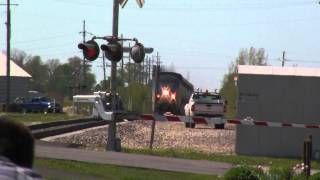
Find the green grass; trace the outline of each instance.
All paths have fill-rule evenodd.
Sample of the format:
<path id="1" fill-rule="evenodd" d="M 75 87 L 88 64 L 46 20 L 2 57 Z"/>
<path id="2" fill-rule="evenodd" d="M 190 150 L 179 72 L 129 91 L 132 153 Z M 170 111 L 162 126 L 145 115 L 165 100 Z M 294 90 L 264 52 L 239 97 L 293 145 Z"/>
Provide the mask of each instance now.
<path id="1" fill-rule="evenodd" d="M 182 173 L 165 171 L 137 168 L 126 167 L 110 165 L 105 165 L 90 163 L 63 160 L 45 159 L 36 159 L 35 163 L 35 167 L 47 168 L 52 169 L 59 170 L 63 170 L 63 172 L 76 173 L 80 175 L 86 176 L 90 176 L 104 179 L 113 180 L 216 180 L 221 179 L 216 176 L 210 175 L 205 175 L 186 173 Z M 46 177 L 44 178 L 54 179 L 54 177 Z"/>
<path id="2" fill-rule="evenodd" d="M 144 154 L 168 157 L 180 158 L 187 159 L 206 160 L 229 163 L 237 165 L 258 165 L 271 166 L 271 165 L 288 167 L 289 166 L 293 166 L 298 163 L 302 163 L 302 160 L 297 159 L 283 158 L 277 158 L 263 157 L 251 156 L 231 155 L 211 154 L 203 153 L 191 150 L 183 149 L 156 149 L 152 150 L 148 149 L 131 149 L 123 148 L 123 152 L 131 153 Z M 312 161 L 311 167 L 314 169 L 320 169 L 320 161 Z"/>
<path id="3" fill-rule="evenodd" d="M 17 121 L 22 122 L 28 125 L 34 123 L 42 123 L 55 121 L 72 119 L 82 117 L 78 115 L 73 115 L 71 116 L 64 113 L 50 113 L 46 114 L 40 113 L 25 113 L 27 114 L 19 113 L 0 113 L 0 115 L 3 115 L 9 117 L 9 118 Z"/>

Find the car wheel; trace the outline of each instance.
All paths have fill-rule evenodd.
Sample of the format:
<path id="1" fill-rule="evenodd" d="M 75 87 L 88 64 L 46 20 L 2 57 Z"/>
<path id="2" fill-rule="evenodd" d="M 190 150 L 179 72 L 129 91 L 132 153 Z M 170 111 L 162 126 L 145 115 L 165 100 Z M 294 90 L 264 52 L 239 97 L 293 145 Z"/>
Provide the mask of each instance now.
<path id="1" fill-rule="evenodd" d="M 41 111 L 45 114 L 49 113 L 48 112 L 48 108 L 45 108 Z"/>
<path id="2" fill-rule="evenodd" d="M 224 123 L 222 124 L 215 124 L 215 129 L 224 129 L 225 124 Z"/>
<path id="3" fill-rule="evenodd" d="M 22 108 L 21 111 L 21 113 L 26 114 L 27 113 L 27 109 L 26 108 Z"/>

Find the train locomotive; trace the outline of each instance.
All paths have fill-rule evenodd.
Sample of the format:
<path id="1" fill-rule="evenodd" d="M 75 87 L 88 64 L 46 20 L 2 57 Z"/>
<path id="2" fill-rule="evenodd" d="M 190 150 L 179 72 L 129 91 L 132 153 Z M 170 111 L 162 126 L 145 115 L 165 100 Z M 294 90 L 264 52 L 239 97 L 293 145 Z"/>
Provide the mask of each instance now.
<path id="1" fill-rule="evenodd" d="M 156 103 L 157 111 L 160 113 L 165 113 L 169 112 L 178 115 L 184 115 L 184 107 L 193 92 L 193 86 L 188 80 L 184 79 L 182 75 L 178 73 L 172 72 L 160 72 L 159 75 L 159 83 L 157 87 L 156 94 Z"/>

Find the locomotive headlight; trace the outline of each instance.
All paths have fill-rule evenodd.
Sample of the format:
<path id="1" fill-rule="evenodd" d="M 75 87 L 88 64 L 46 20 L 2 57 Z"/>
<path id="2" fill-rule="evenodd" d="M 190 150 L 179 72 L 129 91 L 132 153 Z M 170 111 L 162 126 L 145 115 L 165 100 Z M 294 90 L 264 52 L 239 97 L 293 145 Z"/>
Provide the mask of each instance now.
<path id="1" fill-rule="evenodd" d="M 174 94 L 171 94 L 171 98 L 172 100 L 176 100 L 176 93 L 172 93 Z"/>
<path id="2" fill-rule="evenodd" d="M 162 95 L 165 96 L 169 96 L 170 94 L 170 92 L 169 88 L 164 87 L 163 89 L 162 87 Z"/>

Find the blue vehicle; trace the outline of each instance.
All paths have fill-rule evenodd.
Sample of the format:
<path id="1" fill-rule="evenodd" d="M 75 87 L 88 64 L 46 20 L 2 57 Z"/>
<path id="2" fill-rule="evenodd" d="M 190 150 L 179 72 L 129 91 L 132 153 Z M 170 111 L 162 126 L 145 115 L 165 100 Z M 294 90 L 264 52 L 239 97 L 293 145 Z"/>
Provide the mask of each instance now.
<path id="1" fill-rule="evenodd" d="M 29 101 L 24 98 L 17 98 L 15 101 L 15 103 L 19 105 L 19 108 L 22 113 L 31 112 L 44 112 L 42 113 L 57 112 L 57 113 L 61 112 L 61 108 L 60 104 L 50 100 L 49 98 L 45 97 L 34 97 L 29 100 Z"/>

